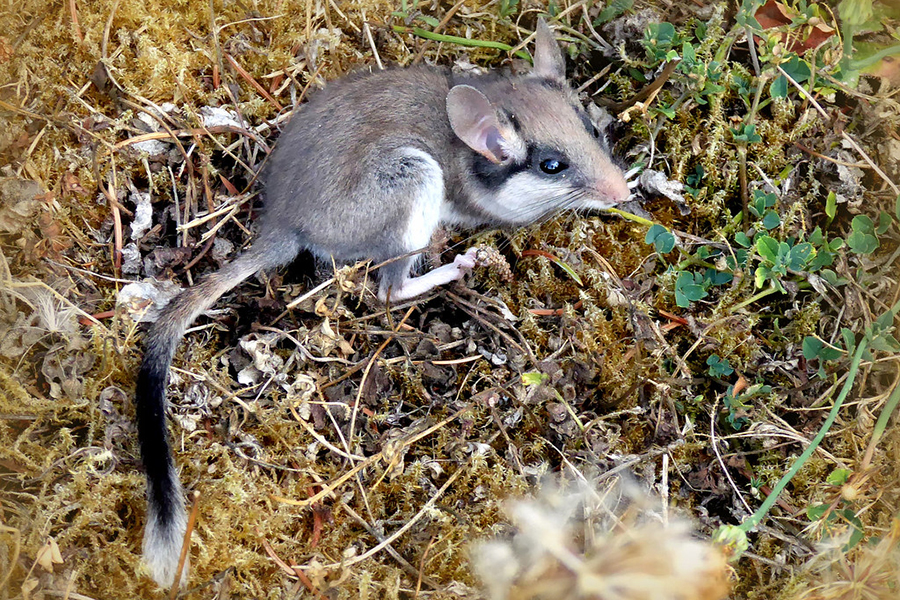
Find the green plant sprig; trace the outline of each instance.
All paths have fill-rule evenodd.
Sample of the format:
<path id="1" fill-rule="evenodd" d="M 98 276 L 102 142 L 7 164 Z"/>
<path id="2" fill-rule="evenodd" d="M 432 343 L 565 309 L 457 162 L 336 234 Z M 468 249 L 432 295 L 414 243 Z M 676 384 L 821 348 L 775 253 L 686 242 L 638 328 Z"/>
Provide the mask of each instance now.
<path id="1" fill-rule="evenodd" d="M 880 439 L 887 427 L 889 419 L 894 413 L 900 400 L 900 385 L 896 385 L 890 395 L 880 414 L 873 430 L 872 438 L 870 445 L 874 446 Z"/>
<path id="2" fill-rule="evenodd" d="M 607 208 L 605 212 L 613 213 L 623 218 L 645 226 L 649 228 L 657 224 L 652 221 L 647 219 L 622 210 L 615 208 Z"/>
<path id="3" fill-rule="evenodd" d="M 861 363 L 869 354 L 869 347 L 877 348 L 886 346 L 885 341 L 900 310 L 899 300 L 867 330 L 865 336 L 856 344 L 844 384 L 826 419 L 809 445 L 777 483 L 755 513 L 737 526 L 729 525 L 720 527 L 714 537 L 719 542 L 732 548 L 734 558 L 738 558 L 748 546 L 746 535 L 764 519 L 788 484 L 812 456 L 836 420 L 842 406 L 853 387 Z M 876 424 L 873 440 L 877 440 L 886 428 L 887 422 L 900 400 L 900 385 L 893 390 L 885 407 Z"/>
<path id="4" fill-rule="evenodd" d="M 858 370 L 867 346 L 867 340 L 863 338 L 858 345 L 851 361 L 849 370 L 843 387 L 819 431 L 804 451 L 782 478 L 778 481 L 769 494 L 754 514 L 742 523 L 739 528 L 746 533 L 758 525 L 765 517 L 787 485 L 808 461 L 829 431 L 838 416 L 840 409 L 853 387 Z"/>
<path id="5" fill-rule="evenodd" d="M 415 36 L 434 41 L 449 43 L 463 46 L 472 47 L 490 48 L 508 52 L 512 51 L 513 47 L 505 43 L 486 40 L 470 39 L 462 37 L 444 34 L 439 34 L 417 27 L 410 27 L 395 25 L 391 28 L 397 33 L 410 33 Z M 532 57 L 524 50 L 518 50 L 514 55 L 525 60 L 532 61 Z"/>

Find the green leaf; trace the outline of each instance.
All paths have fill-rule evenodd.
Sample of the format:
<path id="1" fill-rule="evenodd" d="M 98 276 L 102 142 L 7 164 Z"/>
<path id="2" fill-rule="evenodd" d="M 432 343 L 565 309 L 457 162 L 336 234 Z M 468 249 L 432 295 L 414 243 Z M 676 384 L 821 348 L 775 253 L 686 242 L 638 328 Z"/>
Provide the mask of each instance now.
<path id="1" fill-rule="evenodd" d="M 667 55 L 672 52 L 678 41 L 674 24 L 664 23 L 650 23 L 645 30 L 642 43 L 649 57 L 656 61 L 665 60 Z M 676 51 L 673 56 L 678 56 Z"/>
<path id="2" fill-rule="evenodd" d="M 697 39 L 701 40 L 705 39 L 707 32 L 707 24 L 701 21 L 696 24 L 694 35 Z"/>
<path id="3" fill-rule="evenodd" d="M 867 234 L 875 234 L 875 225 L 871 218 L 866 215 L 856 215 L 851 222 L 852 231 Z"/>
<path id="4" fill-rule="evenodd" d="M 852 353 L 856 347 L 856 337 L 854 333 L 851 329 L 845 327 L 841 329 L 841 333 L 844 341 L 844 347 L 848 353 Z"/>
<path id="5" fill-rule="evenodd" d="M 760 236 L 757 240 L 756 247 L 757 251 L 764 259 L 773 264 L 776 262 L 779 249 L 779 242 L 770 236 Z"/>
<path id="6" fill-rule="evenodd" d="M 818 338 L 811 336 L 806 336 L 803 341 L 802 346 L 803 357 L 809 360 L 819 359 L 821 361 L 835 360 L 840 358 L 844 354 L 841 350 L 827 344 Z"/>
<path id="7" fill-rule="evenodd" d="M 716 95 L 720 94 L 725 91 L 726 91 L 727 87 L 711 82 L 713 81 L 707 81 L 701 91 L 701 95 Z M 761 137 L 759 140 L 750 140 L 753 141 L 760 141 Z M 756 137 L 759 137 L 757 134 Z"/>
<path id="8" fill-rule="evenodd" d="M 519 0 L 501 0 L 500 5 L 500 16 L 505 18 L 511 16 L 516 12 L 518 8 Z"/>
<path id="9" fill-rule="evenodd" d="M 705 287 L 710 286 L 715 286 L 724 285 L 731 282 L 734 277 L 732 273 L 722 271 L 718 271 L 714 269 L 708 268 L 704 274 L 702 285 Z"/>
<path id="10" fill-rule="evenodd" d="M 654 244 L 655 250 L 661 254 L 667 254 L 673 250 L 676 242 L 675 237 L 671 232 L 666 231 L 666 232 L 660 235 L 655 239 Z"/>
<path id="11" fill-rule="evenodd" d="M 817 252 L 813 258 L 808 262 L 807 267 L 810 272 L 816 272 L 824 267 L 833 265 L 834 259 L 834 254 L 824 249 Z"/>
<path id="12" fill-rule="evenodd" d="M 671 44 L 676 36 L 676 30 L 674 25 L 667 22 L 657 24 L 656 29 L 656 37 L 661 44 Z"/>
<path id="13" fill-rule="evenodd" d="M 802 83 L 808 80 L 811 74 L 811 70 L 809 66 L 806 62 L 795 55 L 788 61 L 780 65 L 783 70 L 797 83 Z"/>
<path id="14" fill-rule="evenodd" d="M 805 359 L 810 360 L 818 358 L 820 352 L 824 346 L 824 342 L 813 336 L 806 336 L 803 341 L 802 346 L 802 352 Z"/>
<path id="15" fill-rule="evenodd" d="M 757 217 L 761 217 L 766 210 L 775 206 L 777 202 L 777 196 L 773 193 L 766 193 L 758 189 L 754 190 L 751 210 Z"/>
<path id="16" fill-rule="evenodd" d="M 875 225 L 871 218 L 866 215 L 856 215 L 851 222 L 852 233 L 847 237 L 847 244 L 852 251 L 859 254 L 870 254 L 879 247 L 880 243 L 875 236 L 876 230 Z"/>
<path id="17" fill-rule="evenodd" d="M 707 296 L 706 292 L 701 285 L 692 284 L 683 287 L 682 291 L 689 301 L 698 301 Z"/>
<path id="18" fill-rule="evenodd" d="M 721 377 L 733 374 L 734 370 L 727 359 L 722 359 L 717 354 L 713 354 L 707 359 L 706 363 L 709 367 L 708 374 L 713 377 Z"/>
<path id="19" fill-rule="evenodd" d="M 820 246 L 826 243 L 825 237 L 822 231 L 821 227 L 817 226 L 809 236 L 809 242 L 815 245 Z"/>
<path id="20" fill-rule="evenodd" d="M 695 283 L 696 279 L 693 273 L 686 271 L 681 271 L 677 277 L 675 286 L 676 304 L 680 307 L 685 308 L 689 307 L 691 302 L 700 300 L 708 295 L 702 286 Z"/>
<path id="21" fill-rule="evenodd" d="M 734 256 L 730 255 L 725 255 L 725 261 L 728 269 L 732 271 L 739 269 L 743 269 L 747 267 L 750 256 L 749 250 L 739 248 L 734 249 Z"/>
<path id="22" fill-rule="evenodd" d="M 762 288 L 766 280 L 770 277 L 771 273 L 771 269 L 765 266 L 759 266 L 755 272 L 755 288 Z"/>
<path id="23" fill-rule="evenodd" d="M 539 385 L 541 384 L 549 378 L 549 375 L 536 371 L 526 372 L 521 375 L 522 384 L 526 386 Z"/>
<path id="24" fill-rule="evenodd" d="M 871 339 L 869 344 L 872 349 L 885 352 L 892 353 L 900 351 L 900 341 L 888 334 L 882 334 Z"/>
<path id="25" fill-rule="evenodd" d="M 659 235 L 667 231 L 668 231 L 665 227 L 659 224 L 653 224 L 648 230 L 645 236 L 645 244 L 652 244 Z"/>
<path id="26" fill-rule="evenodd" d="M 750 247 L 752 242 L 749 236 L 743 232 L 737 232 L 735 235 L 735 242 L 741 246 L 746 248 Z"/>
<path id="27" fill-rule="evenodd" d="M 900 221 L 900 195 L 898 195 L 895 202 L 895 215 L 898 221 Z"/>
<path id="28" fill-rule="evenodd" d="M 825 212 L 828 218 L 829 222 L 835 218 L 836 212 L 836 195 L 833 191 L 829 191 L 826 201 Z M 898 203 L 898 210 L 900 210 L 900 203 Z M 898 196 L 898 202 L 900 202 L 900 196 Z M 897 217 L 900 219 L 900 216 Z"/>
<path id="29" fill-rule="evenodd" d="M 828 511 L 831 505 L 828 503 L 820 504 L 808 507 L 806 511 L 807 518 L 811 521 L 816 521 L 821 519 Z"/>
<path id="30" fill-rule="evenodd" d="M 441 23 L 438 19 L 434 17 L 426 15 L 421 15 L 417 15 L 416 20 L 422 21 L 431 27 L 436 28 Z"/>
<path id="31" fill-rule="evenodd" d="M 842 468 L 837 468 L 826 477 L 826 482 L 831 485 L 836 486 L 840 486 L 846 483 L 849 479 L 852 472 L 851 470 Z"/>
<path id="32" fill-rule="evenodd" d="M 876 234 L 880 236 L 886 232 L 890 226 L 892 221 L 890 214 L 882 210 L 879 215 L 879 221 L 878 225 L 876 229 Z"/>
<path id="33" fill-rule="evenodd" d="M 693 46 L 690 42 L 685 41 L 682 45 L 682 58 L 684 66 L 692 66 L 696 61 L 696 55 Z"/>
<path id="34" fill-rule="evenodd" d="M 745 531 L 738 526 L 732 525 L 721 525 L 714 534 L 713 539 L 715 543 L 728 548 L 728 555 L 734 558 L 736 562 L 749 547 L 749 542 Z"/>
<path id="35" fill-rule="evenodd" d="M 675 119 L 676 115 L 676 111 L 672 108 L 662 104 L 653 107 L 652 110 L 657 113 L 662 115 L 669 119 Z"/>
<path id="36" fill-rule="evenodd" d="M 761 142 L 762 139 L 760 135 L 756 133 L 756 124 L 745 124 L 740 127 L 731 129 L 735 142 L 743 142 L 748 144 Z"/>
<path id="37" fill-rule="evenodd" d="M 629 77 L 640 83 L 646 83 L 648 82 L 643 72 L 633 67 L 628 67 L 627 72 Z"/>
<path id="38" fill-rule="evenodd" d="M 702 285 L 692 284 L 684 286 L 681 290 L 687 298 L 689 300 L 692 302 L 706 298 L 706 290 L 704 290 Z"/>
<path id="39" fill-rule="evenodd" d="M 787 96 L 788 83 L 786 78 L 782 75 L 779 75 L 772 83 L 770 86 L 770 94 L 772 98 L 783 98 Z"/>
<path id="40" fill-rule="evenodd" d="M 847 239 L 847 243 L 849 247 L 854 253 L 866 255 L 870 254 L 876 250 L 879 246 L 879 240 L 873 235 L 864 233 L 857 231 L 853 231 Z"/>
<path id="41" fill-rule="evenodd" d="M 813 255 L 814 251 L 813 245 L 807 242 L 803 242 L 791 248 L 788 266 L 791 270 L 798 271 L 802 270 Z"/>
<path id="42" fill-rule="evenodd" d="M 878 330 L 883 331 L 890 329 L 893 325 L 895 315 L 892 311 L 888 310 L 883 313 L 877 317 L 874 323 Z"/>
<path id="43" fill-rule="evenodd" d="M 829 284 L 836 287 L 847 283 L 847 280 L 839 277 L 833 270 L 829 269 L 823 269 L 820 274 Z"/>
<path id="44" fill-rule="evenodd" d="M 648 230 L 643 242 L 646 244 L 652 244 L 660 254 L 668 254 L 675 246 L 675 236 L 668 229 L 657 223 Z"/>
<path id="45" fill-rule="evenodd" d="M 838 514 L 851 524 L 851 535 L 847 542 L 842 548 L 842 552 L 848 552 L 862 540 L 863 536 L 863 525 L 852 509 L 846 508 L 837 511 Z"/>
<path id="46" fill-rule="evenodd" d="M 613 0 L 607 3 L 605 7 L 600 12 L 597 17 L 593 22 L 593 26 L 598 26 L 606 23 L 614 19 L 623 14 L 633 6 L 633 0 Z"/>
<path id="47" fill-rule="evenodd" d="M 843 352 L 839 349 L 831 346 L 826 345 L 820 350 L 819 355 L 820 360 L 825 361 L 837 360 L 843 356 Z"/>
<path id="48" fill-rule="evenodd" d="M 773 210 L 770 209 L 765 212 L 763 219 L 763 225 L 767 230 L 771 230 L 781 225 L 781 221 L 780 216 Z"/>

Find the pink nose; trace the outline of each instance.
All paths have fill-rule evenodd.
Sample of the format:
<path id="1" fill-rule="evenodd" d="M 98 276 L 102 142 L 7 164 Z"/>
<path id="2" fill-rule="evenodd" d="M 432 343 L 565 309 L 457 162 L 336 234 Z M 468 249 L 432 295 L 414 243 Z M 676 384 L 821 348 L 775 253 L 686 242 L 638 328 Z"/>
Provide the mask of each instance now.
<path id="1" fill-rule="evenodd" d="M 624 202 L 630 197 L 631 192 L 623 175 L 617 171 L 609 174 L 597 184 L 598 191 L 602 197 L 612 204 L 619 204 Z"/>

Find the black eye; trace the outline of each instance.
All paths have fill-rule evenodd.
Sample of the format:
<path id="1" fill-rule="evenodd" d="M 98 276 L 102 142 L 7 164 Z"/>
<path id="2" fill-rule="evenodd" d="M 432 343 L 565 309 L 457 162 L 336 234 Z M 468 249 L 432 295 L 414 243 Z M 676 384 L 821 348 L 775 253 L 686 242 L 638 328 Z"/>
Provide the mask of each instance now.
<path id="1" fill-rule="evenodd" d="M 545 173 L 553 175 L 560 173 L 568 168 L 568 164 L 560 160 L 553 158 L 544 160 L 540 164 L 541 170 Z"/>
<path id="2" fill-rule="evenodd" d="M 597 127 L 592 125 L 592 133 L 595 138 L 600 138 L 601 136 L 601 134 Z"/>

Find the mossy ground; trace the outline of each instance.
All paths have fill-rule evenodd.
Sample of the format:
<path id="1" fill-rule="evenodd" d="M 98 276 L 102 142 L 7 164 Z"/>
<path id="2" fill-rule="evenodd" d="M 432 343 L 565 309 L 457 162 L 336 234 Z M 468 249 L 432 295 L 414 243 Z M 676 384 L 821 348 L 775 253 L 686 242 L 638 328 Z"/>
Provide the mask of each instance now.
<path id="1" fill-rule="evenodd" d="M 835 291 L 792 290 L 741 306 L 755 292 L 750 271 L 685 310 L 676 305 L 668 262 L 644 242 L 645 226 L 609 215 L 567 215 L 517 232 L 484 232 L 462 242 L 491 244 L 511 263 L 512 281 L 482 270 L 468 288 L 456 286 L 390 312 L 334 285 L 285 315 L 284 306 L 322 276 L 305 264 L 250 281 L 228 295 L 182 344 L 171 375 L 172 431 L 182 482 L 201 495 L 191 554 L 191 598 L 434 598 L 479 597 L 466 552 L 469 541 L 510 531 L 500 508 L 506 498 L 531 493 L 547 473 L 603 473 L 620 466 L 696 520 L 702 535 L 741 521 L 788 468 L 824 419 L 847 362 L 833 364 L 822 379 L 800 350 L 805 335 L 831 339 L 841 326 L 859 333 L 899 295 L 896 227 L 871 257 L 842 253 L 834 269 L 851 282 Z M 144 485 L 131 418 L 141 330 L 114 302 L 124 282 L 151 275 L 186 285 L 220 265 L 216 247 L 201 238 L 213 221 L 179 232 L 175 228 L 247 190 L 282 118 L 307 89 L 380 60 L 404 66 L 418 60 L 498 66 L 505 52 L 427 41 L 391 30 L 400 1 L 321 2 L 291 0 L 212 2 L 113 0 L 57 3 L 25 0 L 0 8 L 0 176 L 38 181 L 47 193 L 34 202 L 0 212 L 0 597 L 162 598 L 140 565 Z M 806 517 L 806 507 L 846 499 L 850 492 L 825 481 L 834 468 L 866 468 L 867 477 L 848 504 L 866 535 L 859 549 L 886 536 L 898 511 L 900 439 L 894 426 L 866 457 L 870 431 L 898 377 L 897 355 L 883 354 L 864 365 L 862 380 L 821 450 L 796 477 L 763 527 L 751 535 L 751 553 L 736 565 L 734 598 L 796 598 L 816 576 L 802 570 L 825 531 Z M 785 237 L 823 225 L 826 193 L 838 187 L 843 201 L 829 231 L 844 235 L 854 214 L 893 210 L 893 194 L 856 153 L 842 151 L 838 126 L 851 130 L 867 154 L 897 181 L 890 145 L 900 118 L 893 99 L 849 92 L 828 110 L 843 114 L 838 124 L 821 119 L 797 96 L 769 104 L 755 120 L 763 142 L 749 147 L 752 180 L 797 167 L 780 212 Z M 731 83 L 750 74 L 749 60 L 732 60 L 723 66 L 723 90 L 663 123 L 640 114 L 616 128 L 624 161 L 645 157 L 651 140 L 670 178 L 681 181 L 701 165 L 707 177 L 685 216 L 667 199 L 649 198 L 644 207 L 658 222 L 715 244 L 733 237 L 742 200 L 738 150 L 729 131 L 746 111 Z M 460 6 L 443 33 L 518 45 L 544 4 L 524 0 L 510 19 L 499 19 L 499 4 L 473 0 Z M 714 56 L 731 25 L 731 12 L 638 2 L 634 14 L 648 8 L 677 24 L 710 23 L 697 55 Z M 154 227 L 138 241 L 139 273 L 117 272 L 116 245 L 128 242 L 137 192 L 151 193 Z M 129 141 L 152 130 L 137 115 L 165 103 L 175 104 L 164 124 L 181 135 L 152 157 Z M 232 253 L 251 242 L 256 199 L 237 205 L 216 235 Z M 732 429 L 722 409 L 728 386 L 742 380 L 771 386 L 738 411 L 746 425 Z M 200 109 L 217 106 L 237 109 L 255 134 L 203 132 Z M 644 86 L 616 62 L 602 97 L 626 101 Z M 587 35 L 577 5 L 563 2 L 564 36 Z M 596 52 L 571 61 L 575 86 L 595 75 Z M 736 372 L 713 377 L 706 362 L 711 353 L 728 360 Z M 379 553 L 357 560 L 412 519 L 416 523 Z M 639 54 L 639 33 L 622 47 L 627 68 Z M 420 10 L 441 20 L 452 5 L 437 2 Z M 862 175 L 841 179 L 838 167 L 847 162 Z M 524 373 L 542 373 L 541 384 L 523 385 Z M 546 255 L 552 255 L 576 272 L 581 284 Z M 664 88 L 659 102 L 672 103 L 677 92 Z M 244 384 L 236 375 L 257 358 Z M 238 341 L 258 340 L 251 355 Z M 49 566 L 55 544 L 62 562 Z"/>

